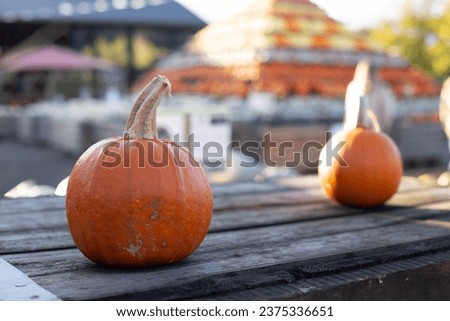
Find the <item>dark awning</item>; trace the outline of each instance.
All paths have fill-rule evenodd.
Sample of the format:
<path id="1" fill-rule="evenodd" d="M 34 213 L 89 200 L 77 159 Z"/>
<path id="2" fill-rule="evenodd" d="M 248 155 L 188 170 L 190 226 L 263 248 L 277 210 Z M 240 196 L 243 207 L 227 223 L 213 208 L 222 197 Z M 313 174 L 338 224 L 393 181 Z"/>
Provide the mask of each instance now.
<path id="1" fill-rule="evenodd" d="M 52 1 L 44 0 L 21 0 L 19 1 L 4 1 L 0 2 L 0 23 L 19 22 L 53 22 L 95 24 L 137 25 L 160 26 L 171 26 L 181 28 L 199 28 L 207 25 L 203 20 L 175 0 L 101 0 L 89 1 L 67 0 L 56 0 Z"/>

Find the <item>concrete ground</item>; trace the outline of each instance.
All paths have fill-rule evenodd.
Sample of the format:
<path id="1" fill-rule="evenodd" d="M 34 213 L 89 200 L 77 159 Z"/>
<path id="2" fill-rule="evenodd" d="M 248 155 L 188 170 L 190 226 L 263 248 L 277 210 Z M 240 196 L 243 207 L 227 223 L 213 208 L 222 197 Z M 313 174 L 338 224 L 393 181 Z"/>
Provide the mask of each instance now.
<path id="1" fill-rule="evenodd" d="M 8 191 L 21 182 L 28 179 L 34 180 L 38 185 L 48 185 L 56 187 L 61 180 L 68 176 L 76 160 L 51 149 L 44 147 L 18 144 L 10 141 L 0 141 L 0 198 Z"/>

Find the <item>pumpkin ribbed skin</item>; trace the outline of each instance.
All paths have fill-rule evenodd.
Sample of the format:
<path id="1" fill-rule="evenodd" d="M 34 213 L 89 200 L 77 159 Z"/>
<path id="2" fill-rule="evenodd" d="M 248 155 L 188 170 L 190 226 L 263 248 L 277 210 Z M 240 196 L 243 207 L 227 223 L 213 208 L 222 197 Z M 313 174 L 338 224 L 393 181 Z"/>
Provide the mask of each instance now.
<path id="1" fill-rule="evenodd" d="M 397 147 L 390 137 L 381 132 L 377 132 L 371 129 L 358 127 L 352 130 L 340 132 L 333 137 L 322 150 L 320 155 L 319 176 L 322 188 L 328 197 L 345 206 L 363 208 L 375 207 L 381 205 L 394 195 L 400 183 L 403 172 L 401 156 Z M 348 166 L 341 166 L 336 158 L 327 161 L 327 151 L 331 150 L 341 141 L 346 142 L 338 153 Z"/>
<path id="2" fill-rule="evenodd" d="M 138 267 L 176 262 L 188 256 L 198 247 L 205 237 L 211 220 L 213 203 L 212 192 L 206 175 L 202 167 L 197 163 L 186 149 L 155 139 L 136 139 L 128 140 L 121 137 L 105 139 L 90 147 L 80 158 L 75 165 L 70 176 L 66 199 L 66 209 L 69 227 L 74 241 L 81 252 L 92 261 L 113 266 Z M 167 166 L 155 166 L 155 162 L 161 162 L 165 156 L 167 161 Z M 120 154 L 120 164 L 110 167 L 114 159 L 118 159 Z M 182 161 L 186 165 L 181 167 L 177 160 Z M 155 161 L 149 163 L 149 157 Z M 126 159 L 130 160 L 129 164 L 125 163 Z"/>

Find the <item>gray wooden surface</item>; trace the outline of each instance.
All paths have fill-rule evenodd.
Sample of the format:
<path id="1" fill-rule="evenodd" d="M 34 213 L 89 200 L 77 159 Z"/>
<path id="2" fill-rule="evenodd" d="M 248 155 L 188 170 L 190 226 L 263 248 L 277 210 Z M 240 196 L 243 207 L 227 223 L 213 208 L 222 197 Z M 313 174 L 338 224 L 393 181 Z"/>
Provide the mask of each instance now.
<path id="1" fill-rule="evenodd" d="M 341 207 L 326 199 L 319 186 L 315 175 L 261 183 L 240 183 L 214 186 L 214 213 L 210 231 L 200 248 L 188 258 L 174 265 L 135 270 L 112 269 L 97 265 L 84 258 L 74 245 L 67 228 L 63 198 L 53 197 L 28 200 L 0 200 L 0 257 L 32 279 L 38 285 L 63 300 L 268 300 L 272 299 L 321 300 L 361 300 L 450 299 L 450 189 L 430 187 L 411 177 L 404 177 L 399 191 L 385 206 L 367 211 Z"/>

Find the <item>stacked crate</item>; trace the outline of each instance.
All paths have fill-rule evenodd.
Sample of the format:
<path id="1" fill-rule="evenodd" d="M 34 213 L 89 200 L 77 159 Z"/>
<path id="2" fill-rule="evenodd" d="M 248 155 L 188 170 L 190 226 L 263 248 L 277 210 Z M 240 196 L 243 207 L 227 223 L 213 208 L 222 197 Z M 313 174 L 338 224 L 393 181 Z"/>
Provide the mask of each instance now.
<path id="1" fill-rule="evenodd" d="M 4 111 L 0 111 L 0 139 L 6 139 L 11 138 L 16 136 L 17 128 L 18 127 L 19 113 L 15 112 Z"/>

